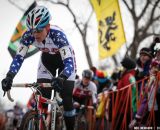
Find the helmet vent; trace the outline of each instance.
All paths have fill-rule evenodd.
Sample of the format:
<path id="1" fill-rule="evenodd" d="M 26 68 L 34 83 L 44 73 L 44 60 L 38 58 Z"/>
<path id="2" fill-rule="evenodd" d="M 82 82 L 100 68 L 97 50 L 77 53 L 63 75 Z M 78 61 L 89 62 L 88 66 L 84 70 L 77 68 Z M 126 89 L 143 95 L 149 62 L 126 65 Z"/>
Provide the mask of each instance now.
<path id="1" fill-rule="evenodd" d="M 32 13 L 33 15 L 34 11 L 33 9 L 31 13 Z"/>
<path id="2" fill-rule="evenodd" d="M 44 10 L 43 8 L 41 12 L 44 12 Z"/>
<path id="3" fill-rule="evenodd" d="M 29 25 L 30 25 L 30 19 L 29 16 L 27 20 Z"/>
<path id="4" fill-rule="evenodd" d="M 40 17 L 37 17 L 35 21 L 35 25 L 38 25 L 36 24 L 40 21 Z"/>
<path id="5" fill-rule="evenodd" d="M 39 23 L 42 25 L 46 22 L 47 22 L 49 18 L 48 17 Z"/>
<path id="6" fill-rule="evenodd" d="M 48 14 L 48 12 L 47 12 L 44 17 L 46 17 Z"/>
<path id="7" fill-rule="evenodd" d="M 33 27 L 34 16 L 33 14 L 31 17 L 31 23 Z"/>
<path id="8" fill-rule="evenodd" d="M 35 12 L 37 13 L 41 10 L 39 9 Z"/>
<path id="9" fill-rule="evenodd" d="M 26 21 L 26 23 L 29 29 L 42 28 L 46 26 L 49 22 L 51 18 L 51 16 L 47 8 L 43 6 L 37 6 L 29 13 L 28 14 Z"/>

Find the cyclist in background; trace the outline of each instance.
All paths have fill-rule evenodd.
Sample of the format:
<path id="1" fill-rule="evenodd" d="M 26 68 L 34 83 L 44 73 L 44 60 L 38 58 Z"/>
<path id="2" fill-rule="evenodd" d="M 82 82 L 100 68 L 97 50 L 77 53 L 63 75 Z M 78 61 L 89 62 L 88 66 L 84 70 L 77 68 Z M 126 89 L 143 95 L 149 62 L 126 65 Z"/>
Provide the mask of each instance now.
<path id="1" fill-rule="evenodd" d="M 36 105 L 36 101 L 34 97 L 34 93 L 33 92 L 29 99 L 27 103 L 27 109 L 29 110 L 34 109 Z"/>
<path id="2" fill-rule="evenodd" d="M 74 126 L 75 118 L 75 111 L 73 107 L 72 98 L 72 91 L 74 86 L 74 82 L 76 74 L 76 68 L 74 52 L 72 47 L 68 41 L 66 36 L 63 31 L 63 30 L 56 26 L 51 26 L 49 22 L 51 18 L 51 17 L 50 13 L 46 7 L 42 6 L 37 6 L 27 14 L 26 23 L 28 29 L 23 35 L 20 41 L 20 46 L 15 57 L 14 58 L 11 64 L 8 72 L 6 76 L 7 77 L 2 80 L 2 88 L 4 92 L 5 92 L 11 89 L 12 83 L 15 76 L 18 72 L 23 62 L 30 45 L 33 45 L 37 47 L 42 53 L 41 55 L 38 69 L 37 80 L 38 83 L 51 83 L 57 91 L 59 91 L 62 97 L 64 106 L 64 117 L 67 129 L 68 130 L 73 130 Z M 50 90 L 46 90 L 42 88 L 41 91 L 43 97 L 50 98 L 51 96 L 51 92 Z M 47 104 L 43 104 L 43 109 L 47 109 Z M 56 73 L 58 69 L 58 77 L 56 78 L 55 79 Z"/>
<path id="3" fill-rule="evenodd" d="M 82 79 L 79 79 L 75 81 L 75 84 L 73 92 L 73 98 L 75 102 L 74 103 L 75 106 L 78 106 L 83 104 L 84 106 L 86 101 L 86 100 L 88 97 L 92 97 L 92 100 L 94 108 L 98 107 L 97 106 L 97 88 L 94 82 L 91 81 L 92 77 L 93 77 L 93 73 L 92 71 L 87 69 L 88 70 L 84 70 L 82 73 Z"/>
<path id="4" fill-rule="evenodd" d="M 5 112 L 7 120 L 6 127 L 7 130 L 18 130 L 18 129 L 20 125 L 20 123 L 24 114 L 23 109 L 20 103 L 17 102 L 13 107 L 13 109 L 10 109 Z"/>

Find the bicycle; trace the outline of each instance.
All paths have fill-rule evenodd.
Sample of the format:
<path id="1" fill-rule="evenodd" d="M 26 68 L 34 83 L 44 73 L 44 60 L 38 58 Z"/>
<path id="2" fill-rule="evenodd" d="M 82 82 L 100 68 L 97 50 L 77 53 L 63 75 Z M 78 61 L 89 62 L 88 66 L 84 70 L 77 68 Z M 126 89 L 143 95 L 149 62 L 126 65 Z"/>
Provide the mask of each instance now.
<path id="1" fill-rule="evenodd" d="M 75 125 L 75 130 L 88 130 L 89 126 L 89 124 L 86 118 L 86 110 L 89 109 L 95 109 L 93 108 L 95 107 L 91 106 L 80 105 L 78 108 L 79 110 L 76 116 Z"/>
<path id="2" fill-rule="evenodd" d="M 95 115 L 96 111 L 94 107 L 91 105 L 93 105 L 92 98 L 92 92 L 86 88 L 85 89 L 77 88 L 76 89 L 73 93 L 74 106 L 77 112 L 76 116 L 75 129 L 76 130 L 93 130 L 95 126 L 94 127 L 95 119 Z"/>
<path id="3" fill-rule="evenodd" d="M 26 113 L 24 115 L 21 122 L 20 129 L 21 130 L 49 130 L 49 126 L 47 126 L 47 122 L 46 122 L 44 113 L 41 112 L 38 108 L 38 103 L 46 103 L 51 105 L 51 130 L 65 130 L 65 125 L 63 117 L 63 110 L 61 106 L 60 106 L 58 102 L 61 102 L 57 92 L 54 89 L 54 95 L 52 100 L 42 97 L 40 91 L 38 89 L 41 87 L 45 87 L 47 90 L 47 88 L 53 90 L 50 84 L 48 83 L 44 83 L 36 84 L 38 83 L 33 83 L 31 84 L 15 84 L 11 87 L 28 87 L 32 89 L 34 93 L 34 97 L 36 102 L 35 108 L 32 110 L 30 110 Z M 14 101 L 12 97 L 11 99 L 10 91 L 8 91 L 7 94 L 9 100 L 13 102 Z M 40 94 L 40 97 L 38 93 L 37 95 L 37 90 Z"/>

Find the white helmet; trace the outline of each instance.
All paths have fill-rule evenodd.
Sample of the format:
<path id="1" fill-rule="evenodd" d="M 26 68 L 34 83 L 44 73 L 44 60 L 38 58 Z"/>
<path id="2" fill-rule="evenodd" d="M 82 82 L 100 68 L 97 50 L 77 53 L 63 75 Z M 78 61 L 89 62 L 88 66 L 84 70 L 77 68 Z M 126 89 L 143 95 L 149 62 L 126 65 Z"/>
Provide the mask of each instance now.
<path id="1" fill-rule="evenodd" d="M 36 6 L 35 8 L 28 13 L 26 20 L 26 24 L 29 30 L 30 29 L 43 28 L 48 24 L 51 19 L 51 16 L 47 8 L 43 6 Z"/>

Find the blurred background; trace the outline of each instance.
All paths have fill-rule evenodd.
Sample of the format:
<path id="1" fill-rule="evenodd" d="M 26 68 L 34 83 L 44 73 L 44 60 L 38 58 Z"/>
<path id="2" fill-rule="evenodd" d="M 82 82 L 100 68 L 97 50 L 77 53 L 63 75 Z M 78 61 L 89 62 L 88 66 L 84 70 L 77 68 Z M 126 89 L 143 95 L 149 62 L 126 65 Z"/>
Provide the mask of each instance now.
<path id="1" fill-rule="evenodd" d="M 160 28 L 159 23 L 160 14 L 158 13 L 160 8 L 160 0 L 133 0 L 119 0 L 120 9 L 124 30 L 125 37 L 126 41 L 118 50 L 114 55 L 104 58 L 100 60 L 99 56 L 98 43 L 98 24 L 95 12 L 93 7 L 91 1 L 87 0 L 36 0 L 39 5 L 44 5 L 49 8 L 52 15 L 52 19 L 51 24 L 56 25 L 62 28 L 65 32 L 69 40 L 75 51 L 76 58 L 77 64 L 77 74 L 81 77 L 82 70 L 94 66 L 102 70 L 106 71 L 109 76 L 112 73 L 116 67 L 120 66 L 120 62 L 126 54 L 135 59 L 138 57 L 138 53 L 141 48 L 145 46 L 150 47 L 152 43 L 154 35 L 159 35 Z M 12 36 L 18 23 L 23 16 L 25 12 L 28 8 L 34 1 L 34 0 L 1 0 L 0 3 L 0 43 L 0 81 L 3 79 L 8 71 L 12 58 L 8 48 Z M 33 55 L 27 58 L 24 62 L 19 72 L 14 79 L 14 83 L 31 83 L 36 81 L 37 69 L 38 64 L 39 60 L 40 52 L 38 52 Z M 14 88 L 11 90 L 11 94 L 15 101 L 14 103 L 9 102 L 7 98 L 2 96 L 4 91 L 0 90 L 0 110 L 7 109 L 13 106 L 15 102 L 19 102 L 25 106 L 32 92 L 30 89 Z M 100 2 L 102 0 L 94 0 Z"/>

